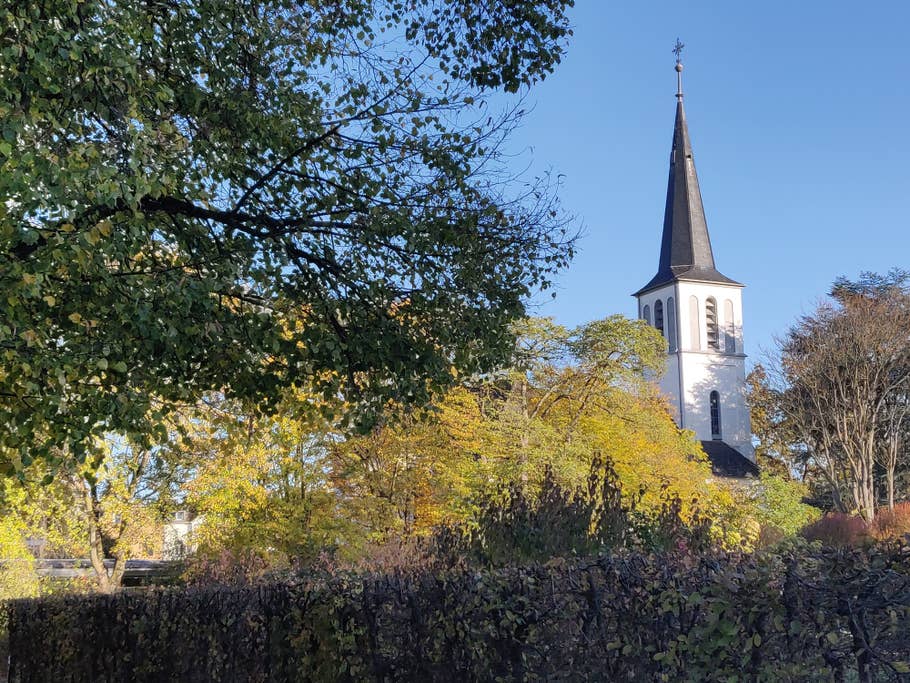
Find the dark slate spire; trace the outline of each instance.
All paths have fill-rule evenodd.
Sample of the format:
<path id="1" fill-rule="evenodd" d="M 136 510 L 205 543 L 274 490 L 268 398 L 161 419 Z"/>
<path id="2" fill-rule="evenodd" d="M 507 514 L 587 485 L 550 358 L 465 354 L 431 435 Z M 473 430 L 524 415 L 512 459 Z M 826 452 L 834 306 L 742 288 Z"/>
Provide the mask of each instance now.
<path id="1" fill-rule="evenodd" d="M 676 280 L 693 280 L 740 285 L 716 270 L 697 177 L 684 109 L 681 79 L 682 65 L 679 60 L 678 51 L 682 47 L 677 41 L 677 59 L 676 68 L 678 80 L 677 102 L 660 258 L 658 272 L 636 295 L 667 284 Z"/>

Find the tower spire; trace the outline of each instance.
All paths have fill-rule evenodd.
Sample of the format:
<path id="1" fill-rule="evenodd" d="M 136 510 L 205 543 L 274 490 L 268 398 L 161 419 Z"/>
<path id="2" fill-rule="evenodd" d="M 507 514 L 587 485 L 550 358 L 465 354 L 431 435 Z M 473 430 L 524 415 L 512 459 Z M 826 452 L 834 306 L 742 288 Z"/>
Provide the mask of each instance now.
<path id="1" fill-rule="evenodd" d="M 677 100 L 661 248 L 658 272 L 638 294 L 680 279 L 735 284 L 739 284 L 720 273 L 716 269 L 700 191 L 683 103 L 681 76 L 682 71 L 681 54 L 684 46 L 678 39 L 673 51 L 676 55 Z"/>

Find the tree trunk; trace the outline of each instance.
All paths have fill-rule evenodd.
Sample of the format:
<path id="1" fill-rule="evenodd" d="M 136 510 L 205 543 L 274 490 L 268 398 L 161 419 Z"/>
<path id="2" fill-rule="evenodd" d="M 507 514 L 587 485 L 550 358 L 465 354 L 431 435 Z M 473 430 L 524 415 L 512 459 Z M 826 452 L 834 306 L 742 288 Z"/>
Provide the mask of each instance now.
<path id="1" fill-rule="evenodd" d="M 521 396 L 523 416 L 524 420 L 520 437 L 521 458 L 527 458 L 527 451 L 529 444 L 529 436 L 530 422 L 532 415 L 529 410 L 528 397 L 528 382 L 522 379 L 521 392 Z M 522 471 L 524 475 L 524 467 Z"/>
<path id="2" fill-rule="evenodd" d="M 77 484 L 81 490 L 85 516 L 89 533 L 89 557 L 100 591 L 106 593 L 114 592 L 117 586 L 113 585 L 104 563 L 104 557 L 103 540 L 99 524 L 97 506 L 90 487 L 86 481 L 80 477 Z"/>
<path id="3" fill-rule="evenodd" d="M 842 513 L 846 513 L 847 511 L 842 498 L 839 488 L 835 482 L 831 484 L 832 499 L 833 505 L 836 511 Z"/>
<path id="4" fill-rule="evenodd" d="M 871 523 L 874 519 L 875 515 L 875 492 L 874 481 L 872 478 L 872 472 L 867 468 L 863 468 L 866 469 L 864 481 L 860 481 L 861 493 L 861 505 L 860 512 L 862 516 L 867 523 Z"/>
<path id="5" fill-rule="evenodd" d="M 108 592 L 113 592 L 120 589 L 122 585 L 123 577 L 125 573 L 127 558 L 125 554 L 120 554 L 115 557 L 115 564 L 113 569 L 110 574 L 109 585 L 110 583 L 111 588 Z"/>
<path id="6" fill-rule="evenodd" d="M 101 513 L 99 503 L 89 483 L 80 477 L 77 484 L 81 490 L 85 516 L 89 534 L 89 557 L 100 591 L 104 593 L 112 593 L 119 590 L 126 567 L 126 556 L 116 555 L 113 569 L 109 572 L 104 562 L 105 558 L 103 539 L 101 528 Z"/>
<path id="7" fill-rule="evenodd" d="M 875 514 L 875 487 L 872 469 L 870 463 L 866 463 L 866 467 L 864 467 L 864 479 L 861 483 L 862 493 L 862 506 L 861 513 L 866 522 L 870 523 L 874 520 Z"/>
<path id="8" fill-rule="evenodd" d="M 835 511 L 846 514 L 847 510 L 842 497 L 839 483 L 833 469 L 830 465 L 830 459 L 826 453 L 825 458 L 826 466 L 822 468 L 822 474 L 828 483 L 832 497 L 832 501 Z"/>
<path id="9" fill-rule="evenodd" d="M 886 480 L 888 503 L 889 510 L 894 511 L 894 496 L 895 476 L 898 460 L 901 441 L 896 429 L 892 431 L 886 445 L 886 455 L 884 464 L 886 472 Z"/>

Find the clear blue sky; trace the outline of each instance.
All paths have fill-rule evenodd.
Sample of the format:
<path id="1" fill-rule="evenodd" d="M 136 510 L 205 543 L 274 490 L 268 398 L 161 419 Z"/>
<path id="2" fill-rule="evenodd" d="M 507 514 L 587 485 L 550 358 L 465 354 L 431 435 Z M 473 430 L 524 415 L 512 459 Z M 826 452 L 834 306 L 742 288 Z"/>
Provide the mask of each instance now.
<path id="1" fill-rule="evenodd" d="M 684 44 L 686 110 L 715 258 L 721 272 L 747 285 L 743 295 L 746 350 L 753 363 L 797 317 L 826 294 L 834 277 L 910 264 L 910 2 L 897 2 L 615 2 L 580 0 L 572 13 L 575 35 L 557 72 L 531 92 L 528 103 L 534 107 L 511 142 L 533 159 L 532 170 L 550 167 L 565 176 L 561 197 L 566 209 L 577 215 L 586 232 L 574 263 L 559 279 L 555 301 L 543 296 L 533 311 L 571 326 L 614 313 L 636 314 L 632 293 L 650 279 L 657 267 L 675 103 L 674 42 L 678 35 Z"/>

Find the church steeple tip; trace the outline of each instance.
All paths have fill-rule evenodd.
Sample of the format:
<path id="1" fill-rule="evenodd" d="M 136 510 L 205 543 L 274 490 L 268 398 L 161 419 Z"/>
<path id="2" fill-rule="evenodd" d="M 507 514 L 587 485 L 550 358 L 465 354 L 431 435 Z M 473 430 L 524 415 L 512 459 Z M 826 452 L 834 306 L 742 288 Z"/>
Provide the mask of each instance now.
<path id="1" fill-rule="evenodd" d="M 681 41 L 677 38 L 673 51 L 676 55 L 676 59 L 675 70 L 677 74 L 677 91 L 676 96 L 677 100 L 681 102 L 684 95 L 683 95 L 681 75 L 684 67 L 681 62 L 681 53 L 685 46 Z"/>
<path id="2" fill-rule="evenodd" d="M 723 275 L 716 269 L 700 191 L 683 103 L 681 51 L 685 47 L 678 39 L 673 51 L 676 55 L 677 91 L 676 96 L 677 102 L 672 144 L 666 204 L 658 273 L 636 295 L 681 279 L 723 283 L 736 285 L 740 284 Z"/>

